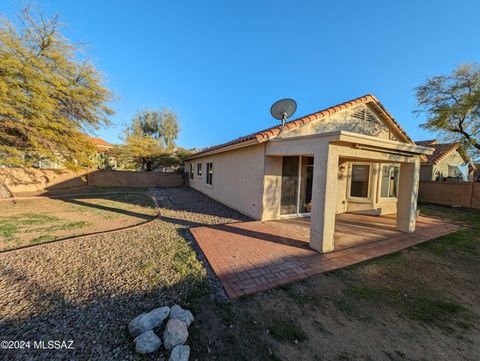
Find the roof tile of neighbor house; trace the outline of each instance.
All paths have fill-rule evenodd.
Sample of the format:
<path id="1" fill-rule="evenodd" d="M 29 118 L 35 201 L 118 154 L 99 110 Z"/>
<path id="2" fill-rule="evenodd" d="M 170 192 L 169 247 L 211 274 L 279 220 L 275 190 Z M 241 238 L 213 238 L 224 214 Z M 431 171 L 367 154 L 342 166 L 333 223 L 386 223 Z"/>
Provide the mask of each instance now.
<path id="1" fill-rule="evenodd" d="M 89 142 L 95 145 L 107 147 L 113 147 L 113 145 L 100 138 L 92 137 L 87 137 Z"/>
<path id="2" fill-rule="evenodd" d="M 371 94 L 368 94 L 348 101 L 290 121 L 285 124 L 285 129 L 289 130 L 308 123 L 334 114 L 338 112 L 361 104 L 372 103 L 388 118 L 409 143 L 414 143 L 389 112 L 385 108 L 375 96 Z M 268 140 L 268 139 L 277 135 L 281 132 L 282 127 L 280 125 L 271 127 L 258 132 L 243 136 L 228 142 L 210 147 L 192 155 L 192 156 L 196 156 L 200 154 L 229 147 L 238 144 L 253 140 L 256 140 L 260 142 Z"/>
<path id="3" fill-rule="evenodd" d="M 426 163 L 431 164 L 437 164 L 448 155 L 459 147 L 459 143 L 439 143 L 428 141 L 417 141 L 416 144 L 419 145 L 426 146 L 430 147 L 434 149 L 434 151 L 431 155 L 427 155 L 427 159 Z"/>
<path id="4" fill-rule="evenodd" d="M 415 144 L 422 146 L 430 146 L 434 144 L 436 144 L 438 143 L 437 140 L 433 139 L 431 140 L 425 140 L 419 141 L 415 141 Z"/>

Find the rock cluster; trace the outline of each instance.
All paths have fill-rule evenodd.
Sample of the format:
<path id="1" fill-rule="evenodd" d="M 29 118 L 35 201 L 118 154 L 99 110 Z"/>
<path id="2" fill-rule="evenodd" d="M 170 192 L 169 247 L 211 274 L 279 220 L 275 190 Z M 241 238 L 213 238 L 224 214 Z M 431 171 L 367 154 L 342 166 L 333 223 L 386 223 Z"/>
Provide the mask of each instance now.
<path id="1" fill-rule="evenodd" d="M 175 305 L 170 308 L 166 307 L 157 308 L 147 313 L 144 313 L 136 317 L 129 323 L 128 328 L 130 334 L 134 339 L 136 351 L 141 354 L 148 354 L 156 351 L 160 349 L 162 345 L 162 341 L 153 330 L 161 328 L 164 322 L 168 317 L 162 336 L 164 349 L 170 352 L 170 356 L 168 361 L 188 361 L 190 352 L 190 347 L 184 344 L 188 338 L 188 327 L 194 320 L 192 313 L 188 310 L 184 309 L 178 305 Z"/>

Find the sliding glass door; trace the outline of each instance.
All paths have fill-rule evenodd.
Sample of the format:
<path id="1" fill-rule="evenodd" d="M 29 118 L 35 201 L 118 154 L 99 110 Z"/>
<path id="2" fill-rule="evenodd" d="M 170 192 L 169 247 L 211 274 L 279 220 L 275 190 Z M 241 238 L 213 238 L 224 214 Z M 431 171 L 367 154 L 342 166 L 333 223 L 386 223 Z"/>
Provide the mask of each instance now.
<path id="1" fill-rule="evenodd" d="M 281 201 L 281 205 L 280 214 L 282 215 L 295 214 L 297 211 L 297 201 L 299 173 L 299 157 L 295 156 L 284 156 L 282 164 L 282 178 Z"/>
<path id="2" fill-rule="evenodd" d="M 282 182 L 280 215 L 300 215 L 310 213 L 311 209 L 313 170 L 313 157 L 301 156 L 284 156 L 282 164 Z"/>

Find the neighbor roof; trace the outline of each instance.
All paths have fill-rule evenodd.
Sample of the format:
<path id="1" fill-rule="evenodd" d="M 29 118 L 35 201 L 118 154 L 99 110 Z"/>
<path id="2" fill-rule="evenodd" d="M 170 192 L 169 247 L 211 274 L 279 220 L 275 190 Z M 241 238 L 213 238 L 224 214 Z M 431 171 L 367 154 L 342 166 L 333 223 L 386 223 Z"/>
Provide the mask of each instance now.
<path id="1" fill-rule="evenodd" d="M 428 146 L 439 143 L 436 141 L 438 140 L 433 139 L 431 140 L 425 140 L 419 141 L 415 141 L 415 144 L 422 146 Z"/>
<path id="2" fill-rule="evenodd" d="M 371 103 L 377 111 L 384 115 L 398 131 L 399 135 L 403 137 L 408 142 L 414 144 L 414 143 L 389 112 L 385 108 L 375 96 L 371 94 L 368 94 L 363 96 L 322 110 L 296 119 L 288 122 L 285 125 L 285 130 L 289 130 L 311 122 L 334 114 L 340 111 L 362 104 Z M 195 158 L 204 153 L 231 147 L 232 146 L 250 141 L 256 140 L 260 142 L 266 141 L 280 133 L 282 128 L 281 125 L 268 128 L 261 131 L 244 136 L 225 143 L 210 147 L 205 149 L 186 158 L 187 159 Z"/>
<path id="3" fill-rule="evenodd" d="M 430 147 L 434 149 L 434 152 L 430 155 L 426 155 L 427 159 L 426 163 L 433 164 L 437 164 L 451 153 L 456 150 L 457 150 L 460 145 L 457 143 L 438 143 L 430 141 L 417 141 L 416 144 L 419 145 Z"/>
<path id="4" fill-rule="evenodd" d="M 88 140 L 88 141 L 93 144 L 99 146 L 109 147 L 113 147 L 113 145 L 100 138 L 92 137 L 87 136 Z"/>

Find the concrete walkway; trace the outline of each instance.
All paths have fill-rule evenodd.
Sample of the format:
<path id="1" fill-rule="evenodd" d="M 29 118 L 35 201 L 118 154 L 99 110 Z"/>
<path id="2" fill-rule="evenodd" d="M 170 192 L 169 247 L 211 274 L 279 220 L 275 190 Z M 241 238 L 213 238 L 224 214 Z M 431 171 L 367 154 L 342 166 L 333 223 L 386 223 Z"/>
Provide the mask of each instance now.
<path id="1" fill-rule="evenodd" d="M 373 258 L 396 252 L 408 247 L 448 234 L 464 227 L 434 218 L 418 216 L 416 233 L 406 234 L 395 230 L 395 217 L 390 216 L 380 217 L 349 214 L 337 216 L 335 235 L 336 252 L 320 254 L 308 247 L 309 227 L 309 219 L 297 219 L 262 222 L 258 221 L 237 223 L 215 226 L 191 228 L 193 234 L 211 266 L 219 278 L 229 298 L 233 299 L 245 295 L 260 292 L 287 283 L 300 280 L 316 274 L 344 267 Z"/>

